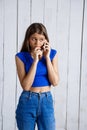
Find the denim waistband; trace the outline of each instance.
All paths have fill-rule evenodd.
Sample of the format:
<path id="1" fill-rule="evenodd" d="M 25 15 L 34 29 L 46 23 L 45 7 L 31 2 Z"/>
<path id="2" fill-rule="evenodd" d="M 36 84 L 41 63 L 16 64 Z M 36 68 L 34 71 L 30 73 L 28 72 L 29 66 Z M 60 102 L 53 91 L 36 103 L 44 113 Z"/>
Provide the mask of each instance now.
<path id="1" fill-rule="evenodd" d="M 51 95 L 51 92 L 50 91 L 44 92 L 37 92 L 27 91 L 23 90 L 22 94 L 28 94 L 34 96 L 32 95 L 39 96 L 46 96 L 44 95 L 49 96 Z"/>

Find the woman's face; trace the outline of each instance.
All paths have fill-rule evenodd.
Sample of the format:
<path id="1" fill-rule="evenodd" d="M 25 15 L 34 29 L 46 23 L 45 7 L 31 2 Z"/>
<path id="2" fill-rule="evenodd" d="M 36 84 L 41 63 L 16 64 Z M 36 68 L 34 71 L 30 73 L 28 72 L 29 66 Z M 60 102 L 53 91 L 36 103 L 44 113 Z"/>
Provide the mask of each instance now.
<path id="1" fill-rule="evenodd" d="M 46 40 L 44 35 L 36 33 L 35 33 L 31 35 L 29 39 L 29 44 L 31 48 L 31 50 L 34 50 L 36 48 L 41 49 L 41 48 L 43 45 L 45 41 Z"/>

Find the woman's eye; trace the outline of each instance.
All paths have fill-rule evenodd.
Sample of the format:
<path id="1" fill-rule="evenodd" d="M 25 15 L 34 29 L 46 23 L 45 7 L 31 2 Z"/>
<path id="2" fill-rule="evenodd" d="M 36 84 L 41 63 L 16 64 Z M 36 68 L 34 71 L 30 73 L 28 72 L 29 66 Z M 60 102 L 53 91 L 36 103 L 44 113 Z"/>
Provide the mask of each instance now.
<path id="1" fill-rule="evenodd" d="M 40 39 L 40 42 L 44 41 L 42 40 L 44 39 Z"/>
<path id="2" fill-rule="evenodd" d="M 44 39 L 43 38 L 39 39 L 35 38 L 32 38 L 32 41 L 38 41 L 42 42 Z"/>
<path id="3" fill-rule="evenodd" d="M 35 41 L 37 39 L 33 38 L 32 37 L 32 41 Z"/>

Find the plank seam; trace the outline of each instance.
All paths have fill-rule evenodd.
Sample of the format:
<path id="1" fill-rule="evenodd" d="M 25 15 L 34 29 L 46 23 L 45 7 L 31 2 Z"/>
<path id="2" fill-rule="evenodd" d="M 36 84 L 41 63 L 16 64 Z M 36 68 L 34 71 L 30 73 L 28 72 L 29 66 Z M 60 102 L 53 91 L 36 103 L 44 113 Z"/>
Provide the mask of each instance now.
<path id="1" fill-rule="evenodd" d="M 83 0 L 83 10 L 82 14 L 83 12 L 82 17 L 82 26 L 81 39 L 81 49 L 80 62 L 80 71 L 79 84 L 79 101 L 78 114 L 78 130 L 80 130 L 80 105 L 81 101 L 80 103 L 81 99 L 81 86 L 82 72 L 82 62 L 83 48 L 83 41 L 84 27 L 84 21 L 85 7 L 85 0 Z"/>

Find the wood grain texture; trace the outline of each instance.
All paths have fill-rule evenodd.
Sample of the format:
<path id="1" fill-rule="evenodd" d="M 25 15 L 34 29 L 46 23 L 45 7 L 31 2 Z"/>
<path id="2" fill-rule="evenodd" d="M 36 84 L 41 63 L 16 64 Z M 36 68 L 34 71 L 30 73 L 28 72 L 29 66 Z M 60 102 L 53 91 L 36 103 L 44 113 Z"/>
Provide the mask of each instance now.
<path id="1" fill-rule="evenodd" d="M 10 130 L 11 128 L 11 130 L 15 129 L 15 91 L 16 79 L 15 64 L 14 60 L 14 56 L 16 49 L 16 23 L 17 25 L 16 20 L 16 2 L 18 1 L 14 0 L 16 1 L 7 0 L 9 1 L 4 0 L 3 6 L 4 10 L 4 33 L 3 31 L 4 36 L 3 40 L 4 44 L 4 57 L 3 61 L 4 65 L 4 75 L 3 90 L 4 88 L 3 97 L 4 95 L 3 100 L 3 128 L 1 129 L 6 130 Z"/>
<path id="2" fill-rule="evenodd" d="M 52 1 L 54 0 L 50 1 L 51 0 L 45 0 L 44 16 L 44 23 L 47 29 L 49 36 L 51 46 L 54 47 L 55 45 L 56 43 L 57 45 L 56 38 L 56 26 L 57 22 L 56 24 L 57 12 L 57 0 Z"/>
<path id="3" fill-rule="evenodd" d="M 86 108 L 87 102 L 87 68 L 86 70 L 87 64 L 87 1 L 84 1 L 84 5 L 83 14 L 84 15 L 83 18 L 83 26 L 82 41 L 82 57 L 81 72 L 81 82 L 80 97 L 80 107 L 79 110 L 80 108 L 79 119 L 79 130 L 83 130 L 87 129 L 87 106 Z"/>
<path id="4" fill-rule="evenodd" d="M 69 60 L 68 71 L 69 69 L 68 78 L 68 93 L 67 110 L 67 130 L 74 130 L 74 129 L 78 130 L 78 120 L 79 114 L 78 116 L 79 104 L 79 92 L 80 86 L 79 82 L 80 78 L 80 70 L 81 72 L 80 68 L 81 54 L 81 43 L 82 27 L 82 18 L 83 12 L 82 14 L 83 8 L 83 2 L 82 0 L 78 1 L 79 0 L 75 1 L 71 0 L 71 6 L 70 23 L 70 32 L 69 49 Z"/>
<path id="5" fill-rule="evenodd" d="M 31 16 L 31 20 L 32 24 L 34 22 L 39 22 L 43 23 L 44 19 L 43 15 L 44 17 L 44 0 L 36 0 L 38 1 L 32 0 L 32 11 L 30 12 L 32 12 Z"/>
<path id="6" fill-rule="evenodd" d="M 57 39 L 56 47 L 58 52 L 59 71 L 60 77 L 60 81 L 59 86 L 55 88 L 55 111 L 57 128 L 61 129 L 64 128 L 65 130 L 66 126 L 66 113 L 67 97 L 67 86 L 68 70 L 68 57 L 69 49 L 68 51 L 69 37 L 69 30 L 70 24 L 69 26 L 70 14 L 70 2 L 71 1 L 67 0 L 67 2 L 63 0 L 61 1 L 62 0 L 58 1 L 58 7 L 57 11 L 58 9 L 57 20 L 57 35 L 56 39 Z"/>
<path id="7" fill-rule="evenodd" d="M 2 109 L 3 111 L 3 97 L 4 99 L 3 92 L 3 87 L 4 77 L 3 79 L 4 75 L 4 69 L 3 71 L 4 68 L 3 57 L 4 47 L 3 49 L 4 45 L 3 42 L 3 38 L 4 26 L 3 28 L 4 24 L 4 21 L 3 23 L 4 19 L 3 8 L 3 1 L 1 0 L 0 3 L 0 130 L 2 130 L 3 120 Z"/>

